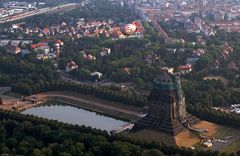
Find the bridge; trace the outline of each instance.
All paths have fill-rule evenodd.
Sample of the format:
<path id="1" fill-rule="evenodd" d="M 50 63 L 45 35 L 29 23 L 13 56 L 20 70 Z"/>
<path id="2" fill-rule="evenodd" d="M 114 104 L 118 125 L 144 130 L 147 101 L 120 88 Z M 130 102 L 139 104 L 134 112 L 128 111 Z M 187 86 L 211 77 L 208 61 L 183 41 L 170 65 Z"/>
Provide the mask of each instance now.
<path id="1" fill-rule="evenodd" d="M 135 123 L 130 122 L 126 124 L 125 124 L 110 131 L 111 134 L 116 134 L 127 130 L 131 130 L 133 128 L 134 124 Z"/>

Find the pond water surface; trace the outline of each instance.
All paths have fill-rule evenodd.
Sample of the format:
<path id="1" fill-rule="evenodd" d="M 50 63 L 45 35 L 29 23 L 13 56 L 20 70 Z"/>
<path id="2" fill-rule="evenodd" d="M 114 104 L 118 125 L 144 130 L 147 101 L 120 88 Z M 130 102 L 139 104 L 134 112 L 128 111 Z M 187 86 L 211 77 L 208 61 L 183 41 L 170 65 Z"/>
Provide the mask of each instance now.
<path id="1" fill-rule="evenodd" d="M 90 126 L 94 128 L 105 130 L 109 132 L 113 129 L 118 127 L 128 122 L 124 121 L 110 117 L 91 111 L 68 105 L 61 105 L 49 104 L 47 105 L 43 105 L 36 107 L 31 108 L 22 112 L 24 114 L 29 114 L 45 118 L 52 119 L 72 124 L 76 124 L 81 125 Z"/>

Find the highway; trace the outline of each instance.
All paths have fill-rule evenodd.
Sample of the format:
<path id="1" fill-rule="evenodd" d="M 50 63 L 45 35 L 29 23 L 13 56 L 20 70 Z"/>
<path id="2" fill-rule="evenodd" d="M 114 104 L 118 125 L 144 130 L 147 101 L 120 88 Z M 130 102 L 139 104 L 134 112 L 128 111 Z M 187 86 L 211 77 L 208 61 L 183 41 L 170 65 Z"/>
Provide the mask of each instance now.
<path id="1" fill-rule="evenodd" d="M 61 9 L 62 10 L 72 8 L 77 6 L 79 4 L 75 3 L 70 3 L 66 4 L 58 6 L 51 8 L 49 7 L 37 10 L 24 13 L 23 14 L 15 15 L 17 17 L 10 19 L 8 17 L 0 19 L 0 24 L 1 24 L 14 21 L 26 18 L 26 17 L 35 16 L 33 15 L 38 15 L 51 12 Z"/>

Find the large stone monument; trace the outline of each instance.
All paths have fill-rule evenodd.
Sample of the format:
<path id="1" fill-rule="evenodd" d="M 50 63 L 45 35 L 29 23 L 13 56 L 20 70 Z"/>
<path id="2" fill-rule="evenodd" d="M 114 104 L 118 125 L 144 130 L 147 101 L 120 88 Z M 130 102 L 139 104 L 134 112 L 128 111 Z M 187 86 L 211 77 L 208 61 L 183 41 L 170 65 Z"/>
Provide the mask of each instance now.
<path id="1" fill-rule="evenodd" d="M 181 78 L 177 75 L 169 74 L 164 71 L 154 80 L 153 84 L 153 88 L 148 99 L 149 101 L 148 110 L 148 114 L 144 117 L 138 120 L 135 124 L 134 129 L 144 128 L 148 128 L 156 130 L 175 135 L 179 133 L 189 124 L 193 124 L 199 121 L 197 118 L 187 113 L 186 109 L 185 100 L 181 86 Z"/>

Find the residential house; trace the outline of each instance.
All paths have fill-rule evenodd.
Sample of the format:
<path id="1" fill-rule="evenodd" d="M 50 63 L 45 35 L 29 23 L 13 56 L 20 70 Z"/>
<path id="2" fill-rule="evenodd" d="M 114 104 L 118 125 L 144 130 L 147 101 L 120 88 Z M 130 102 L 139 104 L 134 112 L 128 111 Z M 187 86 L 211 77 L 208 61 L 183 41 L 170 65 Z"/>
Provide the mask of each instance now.
<path id="1" fill-rule="evenodd" d="M 81 51 L 82 54 L 84 59 L 89 61 L 94 60 L 96 60 L 96 57 L 90 54 L 87 54 L 83 51 Z"/>
<path id="2" fill-rule="evenodd" d="M 149 54 L 145 57 L 145 61 L 149 64 L 152 64 L 156 62 L 159 58 L 157 54 L 153 53 L 150 54 Z"/>
<path id="3" fill-rule="evenodd" d="M 0 46 L 5 46 L 9 44 L 10 40 L 0 40 Z"/>
<path id="4" fill-rule="evenodd" d="M 98 72 L 94 72 L 89 75 L 94 78 L 94 81 L 97 81 L 101 79 L 103 75 L 102 73 Z"/>
<path id="5" fill-rule="evenodd" d="M 67 64 L 65 71 L 68 72 L 72 71 L 73 70 L 78 68 L 78 65 L 73 61 L 71 61 L 68 63 Z"/>
<path id="6" fill-rule="evenodd" d="M 19 47 L 11 46 L 13 45 L 8 45 L 4 48 L 6 48 L 6 53 L 8 54 L 12 54 L 13 55 L 17 54 L 21 52 L 21 49 Z"/>
<path id="7" fill-rule="evenodd" d="M 58 45 L 63 46 L 64 44 L 64 42 L 60 40 L 57 40 L 55 44 L 60 44 Z"/>
<path id="8" fill-rule="evenodd" d="M 37 59 L 40 60 L 44 60 L 48 59 L 47 56 L 46 56 L 43 54 L 37 54 Z"/>
<path id="9" fill-rule="evenodd" d="M 11 42 L 10 40 L 10 45 L 17 47 L 19 46 L 21 41 L 19 40 L 12 40 Z"/>
<path id="10" fill-rule="evenodd" d="M 47 43 L 39 43 L 37 44 L 32 44 L 31 47 L 33 50 L 37 52 L 38 50 L 39 52 L 39 50 L 44 52 L 45 53 L 49 53 L 50 49 Z"/>
<path id="11" fill-rule="evenodd" d="M 42 33 L 46 36 L 50 35 L 50 31 L 49 28 L 44 28 L 42 31 Z"/>
<path id="12" fill-rule="evenodd" d="M 202 49 L 196 49 L 198 50 L 194 50 L 192 54 L 192 57 L 198 58 L 204 54 L 205 54 L 205 51 Z"/>
<path id="13" fill-rule="evenodd" d="M 219 58 L 220 57 L 222 59 L 226 59 L 231 52 L 233 52 L 233 48 L 228 45 L 228 43 L 225 43 L 222 48 L 220 54 Z"/>
<path id="14" fill-rule="evenodd" d="M 107 56 L 111 54 L 111 49 L 109 48 L 102 48 L 102 51 L 100 53 L 101 56 Z"/>
<path id="15" fill-rule="evenodd" d="M 25 47 L 33 42 L 30 40 L 22 40 L 21 43 L 21 47 Z"/>
<path id="16" fill-rule="evenodd" d="M 213 146 L 213 142 L 212 144 L 211 140 L 207 140 L 209 141 L 203 143 L 203 146 L 207 148 L 209 148 Z"/>
<path id="17" fill-rule="evenodd" d="M 177 70 L 177 72 L 184 75 L 190 73 L 192 70 L 192 65 L 188 64 L 184 65 L 182 65 L 178 66 L 176 70 Z"/>
<path id="18" fill-rule="evenodd" d="M 164 67 L 160 69 L 163 69 L 161 70 L 167 71 L 167 73 L 173 74 L 174 70 L 174 68 L 170 67 Z"/>
<path id="19" fill-rule="evenodd" d="M 120 27 L 115 27 L 110 30 L 112 33 L 113 38 L 118 38 L 123 39 L 127 37 L 122 33 L 122 32 Z"/>
<path id="20" fill-rule="evenodd" d="M 228 69 L 233 70 L 238 70 L 238 67 L 234 61 L 230 61 L 232 62 L 228 63 Z"/>
<path id="21" fill-rule="evenodd" d="M 46 53 L 48 54 L 37 54 L 37 59 L 41 60 L 45 60 L 52 59 L 56 58 L 56 54 L 50 53 Z"/>

